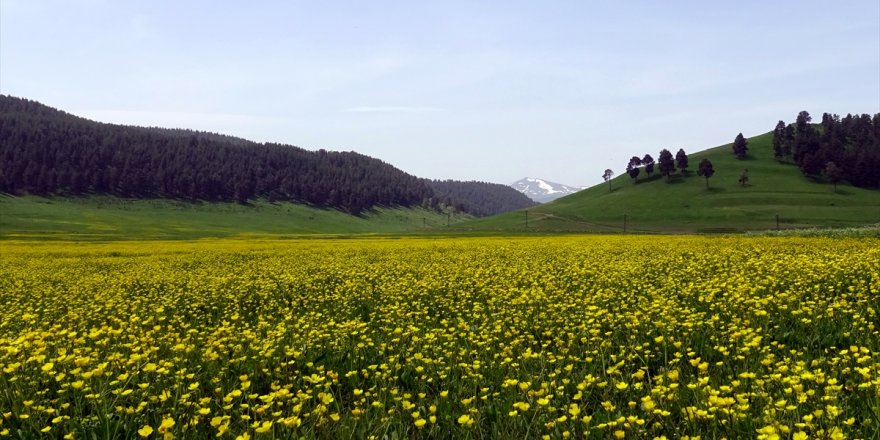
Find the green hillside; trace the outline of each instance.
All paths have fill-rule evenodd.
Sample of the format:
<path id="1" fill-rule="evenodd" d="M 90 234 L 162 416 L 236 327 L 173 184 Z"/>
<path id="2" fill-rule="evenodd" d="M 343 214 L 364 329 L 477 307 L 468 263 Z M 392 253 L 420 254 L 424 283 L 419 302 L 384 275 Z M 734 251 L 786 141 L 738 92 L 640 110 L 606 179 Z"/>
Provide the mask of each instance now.
<path id="1" fill-rule="evenodd" d="M 258 202 L 245 206 L 234 203 L 190 203 L 167 200 L 130 200 L 111 197 L 57 198 L 0 196 L 0 239 L 55 239 L 88 240 L 163 239 L 187 239 L 249 235 L 348 234 L 377 233 L 399 234 L 445 229 L 447 221 L 454 223 L 471 218 L 465 215 L 448 216 L 431 210 L 404 208 L 380 208 L 356 217 L 333 209 L 319 209 L 298 204 Z"/>
<path id="2" fill-rule="evenodd" d="M 625 215 L 629 232 L 735 232 L 753 230 L 775 229 L 778 214 L 780 228 L 837 227 L 861 225 L 880 222 L 880 191 L 864 189 L 840 184 L 835 192 L 831 183 L 815 181 L 803 176 L 796 165 L 776 162 L 772 150 L 772 132 L 749 139 L 749 156 L 741 160 L 735 157 L 729 144 L 689 155 L 689 171 L 686 176 L 676 175 L 669 181 L 657 172 L 647 179 L 643 169 L 637 184 L 623 171 L 608 184 L 604 183 L 544 205 L 456 224 L 455 228 L 462 230 L 488 231 L 583 232 L 623 232 Z M 713 163 L 715 171 L 707 190 L 705 179 L 696 175 L 697 165 L 705 157 Z M 743 188 L 737 181 L 744 169 L 748 169 L 749 185 Z M 632 151 L 639 156 L 645 152 Z"/>

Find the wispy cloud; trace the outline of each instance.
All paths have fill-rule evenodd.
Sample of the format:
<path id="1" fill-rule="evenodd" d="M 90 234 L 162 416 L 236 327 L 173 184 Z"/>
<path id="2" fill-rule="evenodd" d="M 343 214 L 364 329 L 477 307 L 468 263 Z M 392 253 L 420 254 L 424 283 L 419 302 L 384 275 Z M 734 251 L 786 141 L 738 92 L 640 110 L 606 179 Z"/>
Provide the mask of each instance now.
<path id="1" fill-rule="evenodd" d="M 416 113 L 435 112 L 444 111 L 441 108 L 425 106 L 361 106 L 357 107 L 353 107 L 345 109 L 344 112 L 365 113 Z"/>

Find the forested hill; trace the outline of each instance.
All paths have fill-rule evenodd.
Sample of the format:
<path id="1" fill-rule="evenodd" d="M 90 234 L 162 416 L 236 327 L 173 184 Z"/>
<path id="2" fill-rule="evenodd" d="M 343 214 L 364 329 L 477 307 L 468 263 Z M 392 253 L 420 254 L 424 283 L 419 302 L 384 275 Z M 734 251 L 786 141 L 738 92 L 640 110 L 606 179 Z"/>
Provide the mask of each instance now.
<path id="1" fill-rule="evenodd" d="M 225 135 L 187 130 L 137 127 L 95 122 L 69 114 L 30 100 L 0 95 L 0 192 L 53 195 L 107 194 L 131 198 L 165 198 L 210 201 L 282 200 L 338 209 L 357 214 L 376 206 L 424 206 L 434 208 L 446 205 L 484 209 L 467 201 L 460 201 L 436 193 L 427 181 L 406 173 L 380 160 L 352 152 L 311 151 L 288 145 L 257 143 Z"/>
<path id="2" fill-rule="evenodd" d="M 510 186 L 476 181 L 433 180 L 427 182 L 436 193 L 448 200 L 453 201 L 453 207 L 458 210 L 472 214 L 479 217 L 493 215 L 519 209 L 528 208 L 538 204 Z"/>

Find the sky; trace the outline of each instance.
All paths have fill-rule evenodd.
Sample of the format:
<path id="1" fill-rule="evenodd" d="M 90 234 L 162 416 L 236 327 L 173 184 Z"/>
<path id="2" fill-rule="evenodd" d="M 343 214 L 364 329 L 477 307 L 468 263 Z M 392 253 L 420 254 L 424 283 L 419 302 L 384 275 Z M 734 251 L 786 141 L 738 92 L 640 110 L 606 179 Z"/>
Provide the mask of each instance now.
<path id="1" fill-rule="evenodd" d="M 599 183 L 606 167 L 621 175 L 631 155 L 657 154 L 662 148 L 692 152 L 731 142 L 740 131 L 747 137 L 772 130 L 778 120 L 793 121 L 800 110 L 808 110 L 818 121 L 823 113 L 880 113 L 880 4 L 877 0 L 825 1 L 472 1 L 252 1 L 0 0 L 0 93 L 32 99 L 74 114 L 103 122 L 195 129 L 315 149 L 354 151 L 373 156 L 419 177 L 511 183 L 527 175 L 581 187 Z"/>

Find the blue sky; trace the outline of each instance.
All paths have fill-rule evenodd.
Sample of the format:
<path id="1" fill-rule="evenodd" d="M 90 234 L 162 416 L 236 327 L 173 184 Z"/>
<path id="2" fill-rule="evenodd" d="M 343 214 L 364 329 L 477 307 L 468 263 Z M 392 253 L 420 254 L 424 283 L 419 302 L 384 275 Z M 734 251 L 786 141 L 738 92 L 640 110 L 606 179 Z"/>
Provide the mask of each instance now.
<path id="1" fill-rule="evenodd" d="M 770 131 L 779 119 L 790 121 L 803 109 L 820 118 L 822 113 L 880 113 L 880 2 L 747 1 L 733 2 L 681 1 L 518 1 L 224 2 L 220 1 L 0 0 L 0 93 L 34 99 L 75 114 L 106 122 L 191 128 L 316 149 L 353 150 L 379 158 L 417 176 L 509 183 L 528 175 L 574 185 L 596 184 L 607 167 L 621 174 L 630 155 L 656 154 L 661 148 L 699 150 L 732 141 L 739 131 L 748 136 Z"/>

